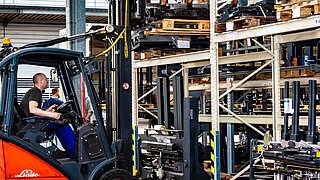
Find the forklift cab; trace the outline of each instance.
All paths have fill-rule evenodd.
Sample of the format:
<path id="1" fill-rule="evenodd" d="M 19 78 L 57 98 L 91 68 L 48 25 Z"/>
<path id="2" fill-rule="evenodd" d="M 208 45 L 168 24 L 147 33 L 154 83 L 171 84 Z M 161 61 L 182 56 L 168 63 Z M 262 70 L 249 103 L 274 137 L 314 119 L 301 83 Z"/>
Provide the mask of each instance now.
<path id="1" fill-rule="evenodd" d="M 32 178 L 55 179 L 111 179 L 115 178 L 120 179 L 131 179 L 130 173 L 126 170 L 117 168 L 117 162 L 125 160 L 115 154 L 123 154 L 121 153 L 112 151 L 111 144 L 108 140 L 104 125 L 99 101 L 88 76 L 89 68 L 84 62 L 84 58 L 81 52 L 52 48 L 34 47 L 20 50 L 9 55 L 0 62 L 1 87 L 0 100 L 0 179 L 22 178 L 25 177 Z M 29 118 L 25 118 L 19 109 L 17 83 L 17 73 L 21 65 L 32 65 L 48 67 L 55 69 L 60 81 L 60 86 L 65 96 L 65 103 L 58 107 L 58 111 L 62 114 L 64 120 L 56 120 L 44 117 L 36 116 Z M 48 132 L 46 126 L 50 123 L 68 123 L 72 128 L 76 136 L 76 158 L 56 158 L 51 155 L 58 149 L 55 145 L 44 146 L 43 143 L 53 141 L 50 136 L 53 132 Z M 86 123 L 83 122 L 81 107 L 81 103 L 84 102 L 84 90 L 80 88 L 81 84 L 86 86 L 86 94 L 90 98 L 94 115 L 96 120 L 96 124 Z"/>

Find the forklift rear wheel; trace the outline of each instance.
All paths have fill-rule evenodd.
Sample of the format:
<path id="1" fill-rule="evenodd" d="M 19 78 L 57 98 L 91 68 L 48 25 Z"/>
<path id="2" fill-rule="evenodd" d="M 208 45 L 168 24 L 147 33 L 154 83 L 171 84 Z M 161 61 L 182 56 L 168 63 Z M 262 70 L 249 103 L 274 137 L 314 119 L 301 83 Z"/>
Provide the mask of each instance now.
<path id="1" fill-rule="evenodd" d="M 132 175 L 127 171 L 123 169 L 113 169 L 111 170 L 106 172 L 98 179 L 101 180 L 128 180 L 132 179 Z"/>

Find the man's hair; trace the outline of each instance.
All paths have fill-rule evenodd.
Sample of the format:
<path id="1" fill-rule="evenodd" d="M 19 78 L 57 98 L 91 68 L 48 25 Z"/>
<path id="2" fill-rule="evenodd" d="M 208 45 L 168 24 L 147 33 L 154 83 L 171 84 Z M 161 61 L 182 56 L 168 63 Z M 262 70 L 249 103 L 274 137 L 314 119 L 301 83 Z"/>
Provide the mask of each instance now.
<path id="1" fill-rule="evenodd" d="M 40 81 L 42 76 L 46 76 L 42 73 L 36 73 L 33 77 L 33 83 L 35 84 L 39 82 Z"/>
<path id="2" fill-rule="evenodd" d="M 58 88 L 53 88 L 52 91 L 51 95 L 52 93 L 53 95 L 57 93 L 58 92 Z"/>

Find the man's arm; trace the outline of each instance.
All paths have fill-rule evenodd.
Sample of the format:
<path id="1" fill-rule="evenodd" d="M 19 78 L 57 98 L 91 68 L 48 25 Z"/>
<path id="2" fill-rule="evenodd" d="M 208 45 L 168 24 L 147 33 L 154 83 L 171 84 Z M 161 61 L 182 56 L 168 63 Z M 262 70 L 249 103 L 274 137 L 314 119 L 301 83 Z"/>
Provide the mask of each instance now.
<path id="1" fill-rule="evenodd" d="M 59 119 L 61 114 L 59 113 L 52 112 L 46 111 L 41 110 L 43 109 L 38 108 L 38 103 L 35 101 L 29 101 L 29 109 L 30 113 L 31 113 L 38 116 L 45 116 L 56 119 Z"/>
<path id="2" fill-rule="evenodd" d="M 93 111 L 89 111 L 86 117 L 88 119 L 89 117 L 90 119 L 93 114 Z"/>

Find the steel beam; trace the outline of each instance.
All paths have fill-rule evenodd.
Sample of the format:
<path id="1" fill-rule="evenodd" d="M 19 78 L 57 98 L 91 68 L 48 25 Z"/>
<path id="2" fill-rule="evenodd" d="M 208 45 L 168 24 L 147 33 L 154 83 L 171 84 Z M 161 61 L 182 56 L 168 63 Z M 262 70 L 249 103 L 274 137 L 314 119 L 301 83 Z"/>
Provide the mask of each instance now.
<path id="1" fill-rule="evenodd" d="M 320 27 L 320 15 L 315 15 L 314 16 L 306 17 L 308 18 L 295 19 L 288 21 L 276 23 L 253 27 L 230 32 L 226 32 L 217 34 L 214 39 L 215 42 L 223 42 L 242 39 L 251 38 L 252 36 L 256 37 L 263 36 L 280 34 L 309 29 L 314 29 Z"/>
<path id="2" fill-rule="evenodd" d="M 225 56 L 219 57 L 219 65 L 229 64 L 240 63 L 244 63 L 256 61 L 260 61 L 272 59 L 272 55 L 271 57 L 267 52 L 254 52 L 256 53 L 241 54 L 237 55 Z"/>
<path id="3" fill-rule="evenodd" d="M 153 58 L 145 60 L 137 60 L 133 61 L 133 64 L 135 68 L 139 68 L 156 66 L 160 65 L 177 64 L 184 64 L 188 66 L 188 68 L 210 65 L 209 56 L 210 58 L 210 51 L 208 50 L 204 50 L 206 51 L 201 51 L 182 54 L 178 55 L 166 56 L 157 58 Z M 267 60 L 273 58 L 266 52 L 254 52 L 256 53 L 241 54 L 237 55 L 225 56 L 219 57 L 219 65 L 227 64 L 242 63 L 257 61 Z"/>
<path id="4" fill-rule="evenodd" d="M 270 79 L 268 80 L 261 80 L 247 81 L 238 88 L 237 89 L 237 90 L 242 88 L 243 89 L 251 88 L 249 89 L 256 88 L 271 88 L 272 86 L 272 80 Z M 315 77 L 300 77 L 299 80 L 301 85 L 307 85 L 309 80 L 315 79 L 313 78 Z M 194 89 L 198 90 L 200 89 L 205 90 L 210 89 L 210 84 L 203 84 L 198 87 L 196 87 L 190 86 L 190 89 Z M 285 80 L 292 84 L 292 81 L 297 80 L 297 78 L 293 79 L 280 79 L 280 84 L 279 82 L 280 87 L 284 87 Z M 227 89 L 227 83 L 225 82 L 220 82 L 220 89 Z M 238 80 L 236 81 L 234 81 L 234 83 L 238 83 L 240 81 Z"/>
<path id="5" fill-rule="evenodd" d="M 320 33 L 319 29 L 317 29 L 315 30 L 307 31 L 295 33 L 282 35 L 279 35 L 279 43 L 286 43 L 300 41 L 310 40 L 319 39 L 320 37 Z"/>
<path id="6" fill-rule="evenodd" d="M 208 60 L 209 58 L 209 50 L 204 50 L 206 51 L 200 51 L 178 55 L 174 55 L 161 57 L 157 58 L 153 58 L 149 60 L 144 60 L 134 61 L 134 64 L 133 64 L 135 68 L 148 67 L 156 66 L 161 65 L 175 64 L 180 63 L 184 63 L 193 62 L 201 60 Z"/>
<path id="7" fill-rule="evenodd" d="M 272 125 L 273 123 L 272 115 L 237 115 L 241 118 L 247 122 L 251 124 L 258 124 L 262 125 L 263 124 L 268 125 Z M 220 115 L 220 123 L 225 123 L 240 124 L 244 124 L 241 122 L 236 118 L 231 115 Z M 211 123 L 211 115 L 209 114 L 200 114 L 199 117 L 199 122 L 204 123 Z M 308 117 L 306 116 L 300 116 L 299 124 L 302 126 L 307 126 L 308 124 Z M 283 119 L 285 117 L 281 116 L 278 121 L 280 125 L 283 125 L 284 124 Z M 316 125 L 319 126 L 320 126 L 320 117 L 317 117 Z M 288 121 L 289 119 L 288 125 L 290 126 L 292 123 L 292 117 L 289 117 Z"/>

